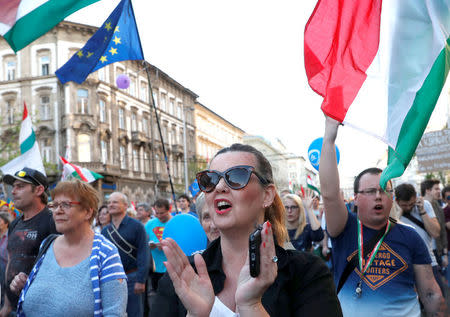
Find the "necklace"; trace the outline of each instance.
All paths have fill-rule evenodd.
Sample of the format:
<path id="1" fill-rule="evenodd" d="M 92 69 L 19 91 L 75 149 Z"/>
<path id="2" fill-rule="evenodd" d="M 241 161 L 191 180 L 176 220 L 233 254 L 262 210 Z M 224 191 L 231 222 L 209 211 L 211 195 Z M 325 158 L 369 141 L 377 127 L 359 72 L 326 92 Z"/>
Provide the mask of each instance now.
<path id="1" fill-rule="evenodd" d="M 368 259 L 365 264 L 363 264 L 364 260 L 363 258 L 364 254 L 363 239 L 363 228 L 359 218 L 357 218 L 358 228 L 358 253 L 359 267 L 360 271 L 363 276 L 367 271 L 373 262 L 380 247 L 385 237 L 389 231 L 391 227 L 391 221 L 388 219 L 387 225 L 384 233 L 371 252 Z M 362 294 L 362 279 L 357 284 L 355 291 L 356 298 L 360 298 Z"/>

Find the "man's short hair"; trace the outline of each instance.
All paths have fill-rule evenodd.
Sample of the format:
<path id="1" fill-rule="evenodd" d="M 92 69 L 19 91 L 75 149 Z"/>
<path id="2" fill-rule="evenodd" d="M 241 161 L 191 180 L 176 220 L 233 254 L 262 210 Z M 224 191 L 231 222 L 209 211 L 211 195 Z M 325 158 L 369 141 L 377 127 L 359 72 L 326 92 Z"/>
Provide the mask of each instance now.
<path id="1" fill-rule="evenodd" d="M 426 192 L 426 190 L 431 190 L 434 185 L 439 184 L 440 184 L 440 181 L 436 179 L 426 179 L 428 180 L 424 180 L 420 185 L 421 193 L 422 196 L 425 196 Z"/>
<path id="2" fill-rule="evenodd" d="M 395 199 L 398 201 L 408 201 L 413 197 L 417 195 L 416 191 L 413 185 L 406 183 L 405 183 L 398 185 L 395 189 Z"/>
<path id="3" fill-rule="evenodd" d="M 186 199 L 188 201 L 189 205 L 191 204 L 191 200 L 190 199 L 186 194 L 181 194 L 183 195 L 179 195 L 177 200 L 179 201 L 181 199 Z"/>
<path id="4" fill-rule="evenodd" d="M 160 208 L 166 208 L 164 209 L 168 210 L 170 209 L 170 205 L 168 200 L 163 198 L 160 198 L 155 201 L 154 206 Z"/>
<path id="5" fill-rule="evenodd" d="M 377 175 L 382 173 L 382 171 L 381 169 L 372 167 L 364 170 L 355 178 L 354 183 L 354 192 L 356 195 L 359 191 L 360 179 L 366 174 Z"/>
<path id="6" fill-rule="evenodd" d="M 149 212 L 150 210 L 150 205 L 147 203 L 138 203 L 136 207 L 136 208 L 143 207 L 145 211 Z"/>

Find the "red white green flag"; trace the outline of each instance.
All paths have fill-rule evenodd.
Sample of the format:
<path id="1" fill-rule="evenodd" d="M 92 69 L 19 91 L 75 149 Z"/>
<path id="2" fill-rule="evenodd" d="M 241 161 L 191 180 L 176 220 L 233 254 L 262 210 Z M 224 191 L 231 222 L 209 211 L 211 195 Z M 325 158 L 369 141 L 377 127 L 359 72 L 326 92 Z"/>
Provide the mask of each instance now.
<path id="1" fill-rule="evenodd" d="M 321 194 L 319 189 L 315 184 L 310 175 L 307 175 L 307 187 L 312 190 L 316 192 L 319 196 Z"/>
<path id="2" fill-rule="evenodd" d="M 0 0 L 0 35 L 4 37 L 14 51 L 16 52 L 23 48 L 50 30 L 66 17 L 82 8 L 98 1 L 99 0 Z"/>
<path id="3" fill-rule="evenodd" d="M 60 157 L 60 158 L 63 163 L 63 171 L 61 181 L 68 180 L 73 178 L 76 178 L 85 182 L 90 183 L 98 179 L 103 178 L 103 176 L 99 174 L 89 170 L 85 168 L 71 163 L 61 156 Z"/>
<path id="4" fill-rule="evenodd" d="M 319 0 L 305 28 L 305 65 L 310 87 L 324 98 L 322 109 L 325 114 L 347 125 L 365 132 L 378 138 L 389 146 L 390 153 L 387 166 L 379 183 L 384 187 L 388 180 L 402 175 L 411 159 L 427 125 L 446 80 L 450 64 L 450 0 Z"/>

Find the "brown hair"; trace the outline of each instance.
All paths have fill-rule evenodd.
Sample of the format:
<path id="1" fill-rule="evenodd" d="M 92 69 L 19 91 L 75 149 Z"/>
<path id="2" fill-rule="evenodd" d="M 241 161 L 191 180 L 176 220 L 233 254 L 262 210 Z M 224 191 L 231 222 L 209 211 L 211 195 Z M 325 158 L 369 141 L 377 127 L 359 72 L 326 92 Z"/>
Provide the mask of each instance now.
<path id="1" fill-rule="evenodd" d="M 99 195 L 96 189 L 95 189 L 90 185 L 77 179 L 72 180 L 59 182 L 55 188 L 51 192 L 52 199 L 53 198 L 59 195 L 66 195 L 72 198 L 77 199 L 80 201 L 82 207 L 88 210 L 92 210 L 92 214 L 89 220 L 90 224 L 96 216 L 97 212 L 97 208 L 99 203 Z"/>
<path id="2" fill-rule="evenodd" d="M 264 216 L 264 220 L 271 223 L 276 240 L 279 245 L 283 245 L 288 240 L 288 236 L 285 224 L 285 209 L 280 197 L 276 191 L 275 193 L 274 199 L 271 205 L 265 208 Z M 257 166 L 254 167 L 258 173 L 268 181 L 268 185 L 261 185 L 263 186 L 267 186 L 274 183 L 273 179 L 272 166 L 265 156 L 255 148 L 249 145 L 236 143 L 228 147 L 224 148 L 217 152 L 213 159 L 221 154 L 229 152 L 244 152 L 253 154 L 257 162 Z"/>

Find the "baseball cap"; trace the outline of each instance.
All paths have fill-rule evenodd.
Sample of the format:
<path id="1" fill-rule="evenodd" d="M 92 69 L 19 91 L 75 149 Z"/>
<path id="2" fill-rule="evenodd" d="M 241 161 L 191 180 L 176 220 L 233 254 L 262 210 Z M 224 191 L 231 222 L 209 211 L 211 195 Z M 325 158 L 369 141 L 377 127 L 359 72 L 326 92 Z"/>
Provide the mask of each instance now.
<path id="1" fill-rule="evenodd" d="M 36 185 L 40 185 L 44 186 L 45 190 L 48 188 L 48 182 L 46 176 L 37 170 L 26 167 L 18 171 L 13 175 L 4 175 L 2 181 L 7 184 L 12 185 L 13 185 L 14 181 L 17 180 Z"/>

